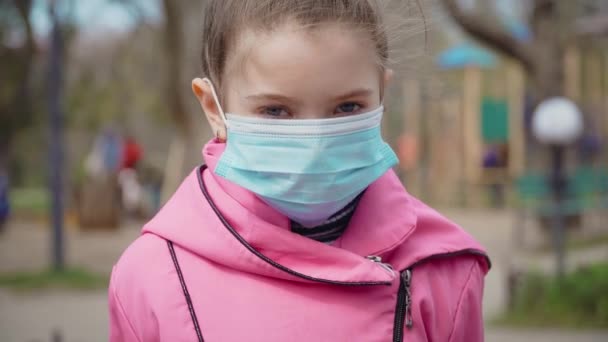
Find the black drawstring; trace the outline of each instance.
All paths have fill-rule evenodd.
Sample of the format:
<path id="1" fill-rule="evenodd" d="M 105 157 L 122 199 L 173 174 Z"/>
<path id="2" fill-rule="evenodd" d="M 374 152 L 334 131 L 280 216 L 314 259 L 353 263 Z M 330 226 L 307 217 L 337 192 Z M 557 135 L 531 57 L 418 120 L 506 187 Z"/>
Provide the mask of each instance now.
<path id="1" fill-rule="evenodd" d="M 199 342 L 204 342 L 203 336 L 200 327 L 193 305 L 189 292 L 186 285 L 182 271 L 177 258 L 173 244 L 171 241 L 166 241 L 176 270 L 178 275 L 183 292 L 185 298 L 190 312 L 191 317 Z"/>

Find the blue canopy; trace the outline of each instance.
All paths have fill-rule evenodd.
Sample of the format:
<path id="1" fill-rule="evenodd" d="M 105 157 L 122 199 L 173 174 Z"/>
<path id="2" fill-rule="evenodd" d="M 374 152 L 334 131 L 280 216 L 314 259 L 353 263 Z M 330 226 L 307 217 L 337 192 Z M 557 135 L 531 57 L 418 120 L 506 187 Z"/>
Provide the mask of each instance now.
<path id="1" fill-rule="evenodd" d="M 497 59 L 494 54 L 485 49 L 469 43 L 463 43 L 444 51 L 438 56 L 437 63 L 442 69 L 460 69 L 469 66 L 476 66 L 486 68 L 490 68 L 495 67 L 497 63 Z"/>

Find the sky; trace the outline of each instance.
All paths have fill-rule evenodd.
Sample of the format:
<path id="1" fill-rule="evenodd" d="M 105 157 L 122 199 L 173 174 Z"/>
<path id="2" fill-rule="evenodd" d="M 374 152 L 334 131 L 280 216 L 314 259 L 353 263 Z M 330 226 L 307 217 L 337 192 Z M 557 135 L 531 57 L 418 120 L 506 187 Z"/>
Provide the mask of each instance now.
<path id="1" fill-rule="evenodd" d="M 85 35 L 94 35 L 103 34 L 107 32 L 121 32 L 128 31 L 134 23 L 134 19 L 128 9 L 123 5 L 119 4 L 120 0 L 56 0 L 60 4 L 72 3 L 74 6 L 73 10 L 77 21 L 80 27 L 80 32 Z M 50 0 L 34 0 L 33 21 L 35 30 L 39 36 L 46 36 L 50 28 L 50 24 L 47 5 Z M 155 21 L 159 21 L 162 16 L 160 2 L 160 0 L 127 0 L 134 2 L 141 10 L 144 16 L 150 20 Z M 508 22 L 513 23 L 519 15 L 517 12 L 517 6 L 513 6 L 513 0 L 496 0 L 497 9 L 500 16 Z M 474 5 L 476 1 L 488 1 L 486 0 L 459 0 L 461 5 L 465 8 L 469 8 Z M 462 39 L 461 33 L 454 31 L 452 35 L 454 40 L 458 41 Z"/>
<path id="2" fill-rule="evenodd" d="M 129 30 L 134 23 L 133 17 L 127 9 L 115 0 L 74 0 L 70 1 L 62 0 L 56 0 L 60 6 L 67 3 L 72 2 L 74 6 L 73 11 L 76 20 L 79 25 L 81 30 L 86 33 L 94 33 L 108 31 L 118 32 Z M 48 31 L 50 27 L 50 23 L 48 15 L 48 4 L 49 0 L 34 0 L 34 8 L 32 14 L 33 22 L 36 32 L 40 35 L 45 35 Z M 153 20 L 159 20 L 161 16 L 159 0 L 131 0 L 141 9 L 144 16 Z"/>
<path id="3" fill-rule="evenodd" d="M 133 19 L 126 8 L 119 4 L 119 0 L 71 0 L 75 7 L 76 18 L 84 31 L 102 31 L 106 30 L 121 31 L 128 30 L 133 23 Z M 47 4 L 50 0 L 34 0 L 34 7 L 33 16 L 36 30 L 40 35 L 45 33 L 49 30 L 48 9 Z M 134 2 L 143 12 L 146 17 L 153 19 L 158 19 L 161 17 L 160 0 L 128 0 Z M 496 0 L 497 8 L 501 16 L 513 19 L 517 14 L 514 6 L 512 0 Z M 476 0 L 459 0 L 462 6 L 466 8 L 474 4 Z M 56 0 L 59 4 L 71 2 L 64 0 Z"/>
<path id="4" fill-rule="evenodd" d="M 503 25 L 507 25 L 510 30 L 512 30 L 512 34 L 517 35 L 522 38 L 527 38 L 529 33 L 526 28 L 522 19 L 522 3 L 515 0 L 494 0 L 496 13 L 501 20 Z M 450 38 L 452 42 L 459 43 L 467 39 L 466 37 L 460 29 L 454 30 L 448 30 L 444 31 Z M 472 10 L 476 4 L 482 1 L 490 1 L 488 0 L 458 0 L 460 6 L 466 10 Z"/>

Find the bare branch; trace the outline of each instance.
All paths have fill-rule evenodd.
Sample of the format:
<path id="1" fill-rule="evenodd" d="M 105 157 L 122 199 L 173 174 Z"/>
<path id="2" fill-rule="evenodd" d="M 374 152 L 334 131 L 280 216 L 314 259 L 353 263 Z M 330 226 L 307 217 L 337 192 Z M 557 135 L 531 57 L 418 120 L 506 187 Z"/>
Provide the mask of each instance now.
<path id="1" fill-rule="evenodd" d="M 596 15 L 594 16 L 584 17 L 577 19 L 575 25 L 578 36 L 597 37 L 608 37 L 608 15 Z"/>
<path id="2" fill-rule="evenodd" d="M 481 17 L 477 14 L 472 14 L 466 13 L 461 9 L 456 0 L 443 0 L 442 2 L 452 17 L 464 31 L 480 41 L 499 51 L 508 56 L 513 58 L 521 63 L 526 70 L 532 72 L 534 68 L 534 54 L 530 45 L 519 41 L 513 36 L 500 27 L 500 25 L 492 24 Z"/>
<path id="3" fill-rule="evenodd" d="M 17 9 L 24 28 L 26 33 L 26 47 L 28 55 L 33 55 L 35 48 L 35 43 L 30 13 L 32 6 L 32 0 L 22 0 L 20 1 L 14 1 L 14 4 Z"/>

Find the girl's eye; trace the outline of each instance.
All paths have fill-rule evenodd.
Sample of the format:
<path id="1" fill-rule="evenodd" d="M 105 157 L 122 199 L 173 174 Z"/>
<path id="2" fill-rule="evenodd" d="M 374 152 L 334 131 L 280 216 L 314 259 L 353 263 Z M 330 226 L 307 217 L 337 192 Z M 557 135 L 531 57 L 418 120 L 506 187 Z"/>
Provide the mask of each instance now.
<path id="1" fill-rule="evenodd" d="M 348 102 L 340 105 L 336 108 L 335 114 L 351 114 L 358 111 L 362 108 L 362 106 L 356 103 L 352 102 Z"/>
<path id="2" fill-rule="evenodd" d="M 285 117 L 289 115 L 288 111 L 284 108 L 279 106 L 268 106 L 270 107 L 265 107 L 261 108 L 260 113 L 263 115 L 275 118 L 278 118 Z"/>

